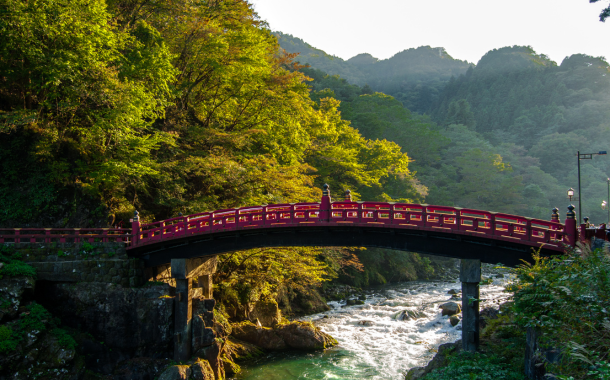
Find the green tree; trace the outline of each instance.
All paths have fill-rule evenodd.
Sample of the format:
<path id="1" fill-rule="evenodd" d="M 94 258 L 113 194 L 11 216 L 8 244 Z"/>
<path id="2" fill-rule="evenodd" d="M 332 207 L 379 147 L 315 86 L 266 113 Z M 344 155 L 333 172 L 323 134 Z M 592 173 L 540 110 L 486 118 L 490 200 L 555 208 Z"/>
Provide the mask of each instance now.
<path id="1" fill-rule="evenodd" d="M 470 108 L 470 105 L 466 99 L 460 99 L 450 103 L 445 120 L 445 125 L 459 124 L 467 126 L 471 130 L 475 130 L 476 124 L 475 118 L 473 113 Z"/>

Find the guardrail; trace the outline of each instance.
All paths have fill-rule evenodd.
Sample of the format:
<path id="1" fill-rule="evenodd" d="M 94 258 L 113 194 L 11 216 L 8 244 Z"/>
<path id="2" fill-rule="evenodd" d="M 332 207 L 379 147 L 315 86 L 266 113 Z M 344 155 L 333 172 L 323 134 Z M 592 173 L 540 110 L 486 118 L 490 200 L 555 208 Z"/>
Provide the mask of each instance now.
<path id="1" fill-rule="evenodd" d="M 518 241 L 550 244 L 560 248 L 565 239 L 564 225 L 558 222 L 542 220 L 500 213 L 454 207 L 414 204 L 342 201 L 328 204 L 329 209 L 322 209 L 323 203 L 310 203 L 280 204 L 229 209 L 201 213 L 145 224 L 134 223 L 133 246 L 140 246 L 175 238 L 193 235 L 207 234 L 222 231 L 245 230 L 260 228 L 278 228 L 291 226 L 346 225 L 373 227 L 387 227 L 407 229 L 428 229 L 449 232 L 460 232 Z"/>

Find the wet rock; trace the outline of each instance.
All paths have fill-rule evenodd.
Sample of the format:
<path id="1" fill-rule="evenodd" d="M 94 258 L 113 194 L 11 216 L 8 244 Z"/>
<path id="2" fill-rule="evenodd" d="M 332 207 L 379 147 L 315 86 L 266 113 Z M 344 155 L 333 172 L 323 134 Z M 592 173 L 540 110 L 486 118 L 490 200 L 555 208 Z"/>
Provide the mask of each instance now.
<path id="1" fill-rule="evenodd" d="M 362 320 L 358 322 L 358 325 L 368 326 L 372 326 L 376 324 L 375 323 L 374 321 L 366 320 Z"/>
<path id="2" fill-rule="evenodd" d="M 448 291 L 447 294 L 453 295 L 457 295 L 457 294 L 461 293 L 461 291 L 456 289 L 452 289 Z"/>
<path id="3" fill-rule="evenodd" d="M 366 295 L 363 294 L 359 296 L 358 299 L 362 301 L 365 301 L 366 299 Z"/>
<path id="4" fill-rule="evenodd" d="M 352 299 L 348 299 L 347 301 L 346 299 L 346 305 L 351 306 L 351 305 L 355 305 L 356 303 L 356 301 Z"/>
<path id="5" fill-rule="evenodd" d="M 364 301 L 360 300 L 356 300 L 355 303 L 355 305 L 364 305 L 365 303 Z"/>
<path id="6" fill-rule="evenodd" d="M 438 307 L 443 310 L 442 311 L 442 316 L 444 316 L 449 315 L 449 316 L 457 314 L 461 312 L 461 308 L 460 305 L 455 302 L 448 302 L 443 304 L 442 304 Z"/>
<path id="7" fill-rule="evenodd" d="M 504 274 L 503 274 L 499 273 L 501 274 L 497 274 L 496 273 L 495 278 L 503 278 L 505 277 Z"/>
<path id="8" fill-rule="evenodd" d="M 460 318 L 455 315 L 454 315 L 449 318 L 450 324 L 454 327 L 460 322 Z"/>
<path id="9" fill-rule="evenodd" d="M 418 319 L 424 316 L 424 314 L 420 312 L 415 310 L 411 310 L 407 309 L 400 312 L 395 315 L 395 319 L 398 320 L 413 320 Z"/>
<path id="10" fill-rule="evenodd" d="M 281 321 L 281 312 L 276 301 L 272 299 L 268 300 L 259 300 L 254 306 L 252 310 L 249 315 L 249 319 L 254 320 L 258 319 L 263 327 L 271 327 L 277 324 Z"/>
<path id="11" fill-rule="evenodd" d="M 159 376 L 158 380 L 188 380 L 191 373 L 191 371 L 188 365 L 175 365 L 169 367 Z"/>
<path id="12" fill-rule="evenodd" d="M 292 323 L 276 326 L 275 330 L 280 337 L 285 341 L 286 345 L 294 349 L 311 350 L 325 349 L 337 345 L 338 343 L 334 338 L 322 331 L 309 322 L 292 322 Z"/>

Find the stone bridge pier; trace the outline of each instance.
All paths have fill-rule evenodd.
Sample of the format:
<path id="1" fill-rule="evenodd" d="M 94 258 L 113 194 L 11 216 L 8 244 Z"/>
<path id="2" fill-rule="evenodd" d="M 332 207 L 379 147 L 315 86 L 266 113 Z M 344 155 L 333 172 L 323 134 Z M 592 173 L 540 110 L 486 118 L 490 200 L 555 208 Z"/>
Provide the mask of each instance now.
<path id="1" fill-rule="evenodd" d="M 480 294 L 479 289 L 479 285 L 481 278 L 481 261 L 474 259 L 462 259 L 460 265 L 460 280 L 462 283 L 462 347 L 464 351 L 476 352 L 479 346 L 479 300 Z"/>
<path id="2" fill-rule="evenodd" d="M 176 292 L 174 302 L 174 361 L 184 361 L 189 359 L 192 355 L 193 328 L 192 324 L 192 300 L 197 288 L 201 288 L 201 295 L 206 299 L 212 299 L 212 275 L 216 271 L 217 261 L 217 256 L 187 259 L 171 259 L 171 276 L 176 282 Z"/>

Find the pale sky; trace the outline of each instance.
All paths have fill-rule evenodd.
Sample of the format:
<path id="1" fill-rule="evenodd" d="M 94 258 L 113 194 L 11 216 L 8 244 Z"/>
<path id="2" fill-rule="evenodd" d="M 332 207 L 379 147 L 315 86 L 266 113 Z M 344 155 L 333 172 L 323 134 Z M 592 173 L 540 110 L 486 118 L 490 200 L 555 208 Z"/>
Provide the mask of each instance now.
<path id="1" fill-rule="evenodd" d="M 290 34 L 329 54 L 348 59 L 360 53 L 369 53 L 380 59 L 386 59 L 403 50 L 420 46 L 444 47 L 452 57 L 476 63 L 488 50 L 513 45 L 531 45 L 537 53 L 546 54 L 560 65 L 564 57 L 577 53 L 610 58 L 610 19 L 604 23 L 600 22 L 598 14 L 609 3 L 605 0 L 591 5 L 588 0 L 513 0 L 509 1 L 489 0 L 250 0 L 258 14 L 269 23 L 271 30 Z"/>

